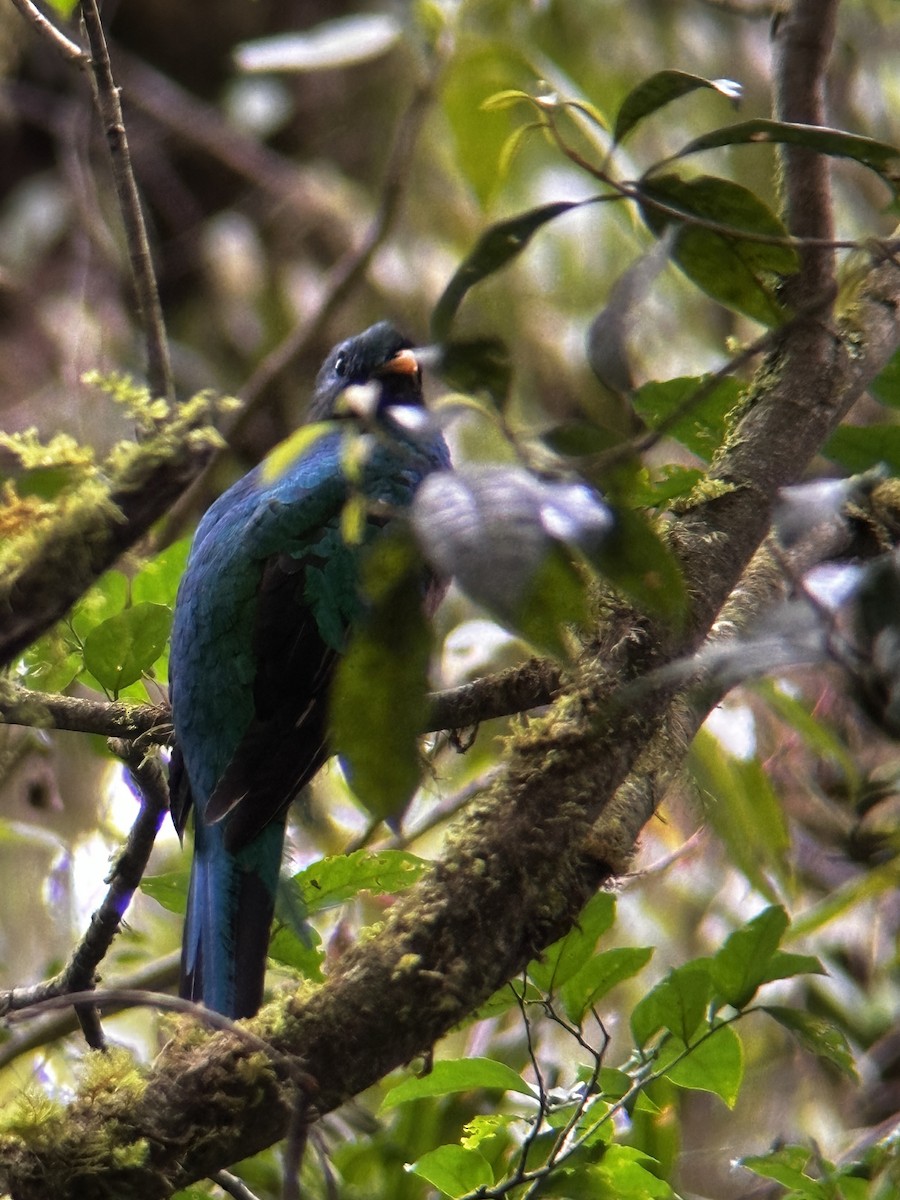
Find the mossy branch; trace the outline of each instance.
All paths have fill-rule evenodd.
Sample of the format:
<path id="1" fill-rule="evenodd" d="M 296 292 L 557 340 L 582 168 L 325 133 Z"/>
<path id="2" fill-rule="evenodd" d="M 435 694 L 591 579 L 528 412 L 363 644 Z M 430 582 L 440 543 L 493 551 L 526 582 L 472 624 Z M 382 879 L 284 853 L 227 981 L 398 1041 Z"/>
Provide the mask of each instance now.
<path id="1" fill-rule="evenodd" d="M 713 467 L 715 477 L 731 484 L 720 496 L 700 497 L 673 529 L 695 606 L 690 628 L 678 637 L 627 615 L 599 639 L 545 716 L 531 721 L 508 741 L 503 772 L 459 824 L 441 861 L 392 908 L 381 934 L 349 951 L 320 990 L 281 996 L 249 1027 L 270 1042 L 277 1056 L 297 1059 L 318 1086 L 313 1101 L 318 1112 L 328 1111 L 429 1047 L 571 925 L 593 890 L 621 866 L 654 797 L 641 776 L 641 757 L 675 712 L 670 695 L 660 688 L 629 706 L 627 681 L 697 646 L 762 541 L 776 489 L 794 481 L 853 401 L 900 343 L 900 269 L 889 261 L 875 268 L 851 321 L 839 327 L 820 322 L 787 341 L 760 374 L 751 404 Z M 141 1095 L 107 1099 L 100 1114 L 91 1097 L 82 1097 L 53 1118 L 52 1137 L 19 1129 L 0 1142 L 0 1182 L 18 1200 L 52 1196 L 82 1200 L 123 1195 L 158 1199 L 226 1164 L 256 1152 L 285 1135 L 295 1102 L 308 1102 L 268 1058 L 227 1033 L 210 1037 L 192 1029 L 178 1035 L 144 1077 Z"/>
<path id="2" fill-rule="evenodd" d="M 128 549 L 135 544 L 168 509 L 211 456 L 220 439 L 208 423 L 209 399 L 202 395 L 184 404 L 162 430 L 142 443 L 121 443 L 103 469 L 84 470 L 78 482 L 63 491 L 53 506 L 45 505 L 40 512 L 18 511 L 13 500 L 1 513 L 4 535 L 0 564 L 0 610 L 5 614 L 0 629 L 0 666 L 6 665 L 65 614 L 75 601 Z"/>

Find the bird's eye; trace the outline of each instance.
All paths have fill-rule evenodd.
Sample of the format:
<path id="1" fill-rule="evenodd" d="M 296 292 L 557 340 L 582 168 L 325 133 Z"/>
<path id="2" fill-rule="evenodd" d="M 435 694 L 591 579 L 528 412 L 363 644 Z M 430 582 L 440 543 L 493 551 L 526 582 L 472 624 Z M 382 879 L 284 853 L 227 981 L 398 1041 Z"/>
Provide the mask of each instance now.
<path id="1" fill-rule="evenodd" d="M 349 361 L 347 353 L 339 352 L 334 361 L 334 372 L 340 377 L 344 377 L 348 372 Z"/>

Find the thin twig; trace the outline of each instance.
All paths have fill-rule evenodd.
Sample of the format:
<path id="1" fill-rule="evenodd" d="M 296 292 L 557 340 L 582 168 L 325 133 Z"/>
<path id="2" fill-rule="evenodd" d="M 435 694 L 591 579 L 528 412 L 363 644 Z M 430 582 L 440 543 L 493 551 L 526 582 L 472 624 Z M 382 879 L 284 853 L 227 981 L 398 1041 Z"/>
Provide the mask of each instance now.
<path id="1" fill-rule="evenodd" d="M 120 927 L 125 912 L 143 875 L 158 831 L 168 807 L 168 791 L 158 758 L 143 758 L 128 744 L 123 744 L 117 750 L 127 763 L 131 776 L 141 795 L 141 807 L 121 853 L 118 857 L 109 878 L 109 888 L 101 904 L 93 915 L 89 926 L 64 969 L 51 979 L 28 988 L 11 990 L 0 994 L 0 1016 L 33 1007 L 49 998 L 85 992 L 94 987 L 96 970 L 108 951 Z"/>
<path id="2" fill-rule="evenodd" d="M 171 712 L 168 706 L 96 700 L 35 691 L 5 682 L 0 690 L 0 723 L 42 728 L 51 728 L 139 740 L 141 746 L 166 743 L 172 738 Z M 522 664 L 457 687 L 430 694 L 426 716 L 422 723 L 421 734 L 447 729 L 465 729 L 486 720 L 516 714 L 549 703 L 560 688 L 562 673 L 559 665 L 551 661 L 532 658 Z"/>
<path id="3" fill-rule="evenodd" d="M 68 60 L 81 66 L 89 64 L 89 57 L 79 44 L 71 39 L 41 12 L 31 0 L 12 0 L 13 5 L 17 8 L 24 18 Z"/>
<path id="4" fill-rule="evenodd" d="M 535 1076 L 538 1093 L 538 1108 L 522 1142 L 517 1158 L 517 1162 L 510 1181 L 511 1186 L 515 1186 L 523 1177 L 528 1167 L 529 1154 L 540 1133 L 549 1108 L 548 1098 L 542 1072 L 538 1061 L 534 1044 L 532 1027 L 524 996 L 528 980 L 523 980 L 523 992 L 513 989 L 514 995 L 522 1017 L 525 1032 L 527 1051 Z"/>
<path id="5" fill-rule="evenodd" d="M 236 1200 L 259 1200 L 255 1193 L 238 1177 L 230 1172 L 223 1170 L 216 1173 L 210 1177 L 221 1189 Z"/>
<path id="6" fill-rule="evenodd" d="M 20 1028 L 0 1044 L 0 1071 L 22 1056 L 56 1042 L 77 1030 L 79 1024 L 72 1011 L 64 1008 L 41 1017 Z M 180 961 L 180 951 L 174 951 L 148 964 L 139 967 L 120 980 L 118 986 L 130 994 L 135 991 L 156 993 L 175 986 L 178 976 Z M 104 1014 L 108 1017 L 121 1010 L 114 1004 L 109 1004 L 104 1007 Z"/>
<path id="7" fill-rule="evenodd" d="M 308 1142 L 309 1126 L 309 1102 L 300 1091 L 291 1115 L 283 1153 L 283 1169 L 282 1200 L 301 1200 L 300 1175 L 303 1159 Z"/>
<path id="8" fill-rule="evenodd" d="M 29 1020 L 45 1012 L 63 1009 L 81 1003 L 96 1003 L 99 1008 L 114 1007 L 118 1009 L 149 1007 L 193 1016 L 202 1023 L 219 1032 L 229 1033 L 245 1041 L 253 1050 L 262 1050 L 272 1055 L 278 1054 L 271 1045 L 244 1026 L 228 1017 L 194 1002 L 180 997 L 136 989 L 118 988 L 103 988 L 64 995 L 48 996 L 37 1000 L 27 1008 L 19 1010 L 7 1018 L 12 1022 Z"/>
<path id="9" fill-rule="evenodd" d="M 119 91 L 113 75 L 106 41 L 96 0 L 82 0 L 82 14 L 91 50 L 92 79 L 95 101 L 105 129 L 115 187 L 123 220 L 140 320 L 145 339 L 148 381 L 152 395 L 174 401 L 175 393 L 164 321 L 140 198 L 131 162 Z"/>

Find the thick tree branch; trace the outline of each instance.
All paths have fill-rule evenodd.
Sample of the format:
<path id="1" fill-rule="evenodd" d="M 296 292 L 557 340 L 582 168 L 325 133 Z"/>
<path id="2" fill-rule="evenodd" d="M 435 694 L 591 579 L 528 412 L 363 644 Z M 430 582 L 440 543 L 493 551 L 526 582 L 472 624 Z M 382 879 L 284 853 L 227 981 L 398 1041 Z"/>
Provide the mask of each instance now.
<path id="1" fill-rule="evenodd" d="M 775 28 L 776 67 L 776 117 L 784 121 L 815 125 L 828 125 L 825 102 L 827 67 L 833 41 L 839 0 L 796 0 L 777 20 Z M 829 158 L 803 147 L 785 146 L 779 150 L 784 166 L 784 200 L 786 225 L 790 233 L 797 238 L 834 239 Z M 834 255 L 826 248 L 804 245 L 799 248 L 801 269 L 797 277 L 787 285 L 786 294 L 792 304 L 801 308 L 834 289 Z"/>
<path id="2" fill-rule="evenodd" d="M 0 667 L 10 662 L 61 617 L 92 583 L 149 530 L 208 461 L 217 439 L 199 423 L 206 415 L 195 406 L 180 413 L 167 429 L 135 449 L 110 485 L 97 479 L 67 499 L 64 510 L 25 535 L 21 553 L 15 555 L 11 538 L 4 548 L 7 558 L 0 579 L 0 601 L 5 615 L 0 632 Z"/>
<path id="3" fill-rule="evenodd" d="M 678 522 L 677 533 L 698 615 L 681 638 L 626 621 L 597 646 L 545 717 L 531 722 L 510 744 L 505 771 L 468 814 L 439 864 L 395 905 L 381 934 L 348 952 L 321 990 L 284 999 L 264 1011 L 252 1027 L 285 1056 L 297 1055 L 317 1082 L 316 1109 L 327 1111 L 428 1047 L 571 924 L 584 902 L 617 863 L 606 861 L 617 837 L 599 846 L 593 828 L 603 812 L 615 815 L 616 793 L 662 724 L 669 699 L 659 692 L 643 699 L 639 711 L 610 702 L 618 686 L 670 657 L 691 650 L 716 615 L 757 547 L 774 490 L 794 479 L 836 422 L 900 341 L 900 270 L 888 262 L 875 270 L 850 330 L 856 352 L 849 356 L 835 330 L 827 366 L 801 370 L 806 341 L 786 343 L 777 371 L 770 368 L 716 468 L 718 477 L 735 485 L 723 498 L 700 504 Z M 113 1107 L 121 1144 L 117 1155 L 109 1148 L 109 1109 L 101 1121 L 90 1102 L 75 1101 L 47 1146 L 5 1145 L 0 1178 L 17 1200 L 52 1194 L 89 1200 L 114 1193 L 156 1198 L 270 1144 L 286 1132 L 292 1108 L 292 1089 L 285 1075 L 233 1037 L 221 1034 L 200 1045 L 195 1035 L 173 1042 L 151 1070 L 143 1098 Z M 123 1169 L 121 1147 L 139 1142 L 147 1151 L 140 1164 Z M 72 1170 L 89 1153 L 93 1164 L 90 1181 Z"/>

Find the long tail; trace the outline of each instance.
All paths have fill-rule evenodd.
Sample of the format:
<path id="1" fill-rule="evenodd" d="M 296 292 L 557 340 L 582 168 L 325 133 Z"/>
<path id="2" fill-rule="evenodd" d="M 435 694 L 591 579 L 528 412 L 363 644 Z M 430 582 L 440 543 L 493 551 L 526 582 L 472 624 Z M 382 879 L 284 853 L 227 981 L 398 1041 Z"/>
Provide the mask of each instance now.
<path id="1" fill-rule="evenodd" d="M 230 1018 L 254 1016 L 262 1001 L 267 951 L 284 839 L 284 823 L 276 820 L 236 854 L 226 850 L 222 824 L 206 825 L 200 820 L 195 822 L 195 844 L 182 949 L 180 994 Z"/>

